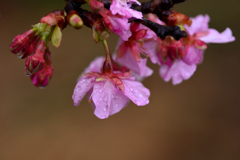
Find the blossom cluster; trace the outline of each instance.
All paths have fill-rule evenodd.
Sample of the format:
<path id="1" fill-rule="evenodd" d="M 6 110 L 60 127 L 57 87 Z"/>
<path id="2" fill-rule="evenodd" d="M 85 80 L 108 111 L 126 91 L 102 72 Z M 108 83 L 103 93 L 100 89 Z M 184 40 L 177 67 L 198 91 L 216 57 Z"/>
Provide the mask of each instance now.
<path id="1" fill-rule="evenodd" d="M 78 106 L 86 94 L 94 109 L 94 113 L 98 118 L 103 119 L 118 112 L 128 104 L 130 100 L 138 106 L 143 106 L 149 104 L 150 91 L 140 82 L 144 79 L 152 75 L 154 71 L 147 66 L 148 57 L 152 63 L 159 65 L 159 73 L 162 79 L 167 82 L 171 80 L 174 85 L 178 84 L 185 80 L 189 79 L 194 73 L 197 67 L 203 60 L 203 53 L 207 48 L 207 43 L 224 43 L 231 42 L 235 40 L 229 27 L 221 33 L 209 27 L 208 24 L 210 19 L 208 15 L 199 15 L 194 18 L 190 18 L 182 14 L 172 10 L 173 5 L 179 3 L 186 1 L 184 0 L 171 0 L 167 1 L 155 0 L 141 3 L 136 0 L 104 0 L 100 1 L 94 0 L 68 0 L 64 10 L 54 11 L 41 19 L 40 23 L 33 26 L 33 29 L 29 30 L 21 35 L 16 36 L 10 46 L 11 51 L 20 58 L 26 58 L 25 69 L 25 74 L 30 76 L 33 84 L 38 87 L 44 87 L 48 84 L 53 72 L 49 48 L 49 40 L 56 48 L 60 45 L 62 37 L 62 30 L 68 25 L 73 27 L 78 30 L 84 25 L 92 29 L 92 36 L 95 43 L 102 42 L 106 52 L 106 57 L 98 57 L 90 63 L 90 64 L 81 75 L 74 90 L 72 97 L 75 105 Z M 119 38 L 115 51 L 112 55 L 107 44 L 107 39 L 111 33 L 117 34 Z M 81 5 L 88 4 L 92 11 L 86 10 Z"/>

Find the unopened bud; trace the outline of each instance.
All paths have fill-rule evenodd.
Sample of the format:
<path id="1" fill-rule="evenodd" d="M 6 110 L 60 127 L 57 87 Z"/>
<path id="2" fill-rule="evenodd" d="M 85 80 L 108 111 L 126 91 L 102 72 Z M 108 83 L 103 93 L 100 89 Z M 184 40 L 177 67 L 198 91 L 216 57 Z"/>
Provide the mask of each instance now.
<path id="1" fill-rule="evenodd" d="M 104 8 L 104 4 L 103 3 L 96 0 L 90 0 L 90 4 L 89 4 L 91 9 L 96 12 L 97 12 Z"/>
<path id="2" fill-rule="evenodd" d="M 76 14 L 72 14 L 68 16 L 68 21 L 70 25 L 76 29 L 79 29 L 83 26 L 83 22 L 80 16 Z"/>
<path id="3" fill-rule="evenodd" d="M 29 56 L 33 53 L 35 52 L 36 48 L 37 45 L 40 39 L 40 38 L 39 34 L 38 36 L 35 36 L 26 46 L 22 51 L 17 54 L 18 58 L 22 58 L 21 59 L 25 58 Z"/>
<path id="4" fill-rule="evenodd" d="M 41 18 L 40 23 L 44 23 L 49 25 L 52 26 L 58 25 L 61 28 L 65 27 L 64 26 L 65 18 L 64 11 L 60 10 L 55 10 L 57 11 L 54 11 L 45 16 L 46 17 Z"/>
<path id="5" fill-rule="evenodd" d="M 29 72 L 31 74 L 35 73 L 39 71 L 43 68 L 45 63 L 44 56 L 46 47 L 45 46 L 45 41 L 43 38 L 39 43 L 36 49 L 35 53 L 27 58 L 25 64 L 27 74 Z"/>
<path id="6" fill-rule="evenodd" d="M 47 83 L 48 85 L 50 79 L 51 79 L 53 73 L 53 69 L 50 64 L 46 63 L 44 67 L 44 68 L 37 72 L 31 75 L 31 77 L 30 77 L 33 84 L 37 87 L 43 87 L 47 86 Z"/>
<path id="7" fill-rule="evenodd" d="M 15 54 L 21 51 L 25 46 L 34 36 L 36 32 L 37 31 L 32 29 L 27 31 L 21 35 L 17 35 L 12 41 L 12 45 L 11 43 L 10 48 L 11 52 Z"/>

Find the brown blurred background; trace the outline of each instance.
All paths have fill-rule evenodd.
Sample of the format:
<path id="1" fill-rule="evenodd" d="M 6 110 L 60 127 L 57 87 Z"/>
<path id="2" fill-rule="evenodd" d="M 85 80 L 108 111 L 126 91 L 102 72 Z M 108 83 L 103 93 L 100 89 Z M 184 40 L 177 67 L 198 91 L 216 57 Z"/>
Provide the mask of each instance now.
<path id="1" fill-rule="evenodd" d="M 240 160 L 240 71 L 240 58 L 238 37 L 240 36 L 239 25 L 240 9 L 239 11 L 240 0 L 197 0 L 191 0 L 175 6 L 175 10 L 183 13 L 191 17 L 200 14 L 209 14 L 211 18 L 210 27 L 222 31 L 227 27 L 231 28 L 237 40 L 233 43 L 225 44 L 211 44 L 205 53 L 204 61 L 198 68 L 193 77 L 179 85 L 174 86 L 170 83 L 165 83 L 158 74 L 158 66 L 148 63 L 154 70 L 154 75 L 144 81 L 144 85 L 151 90 L 150 104 L 140 108 L 131 103 L 119 113 L 105 120 L 101 120 L 94 116 L 90 105 L 85 98 L 79 107 L 74 107 L 71 97 L 78 76 L 96 56 L 104 55 L 104 50 L 101 44 L 95 44 L 92 39 L 90 29 L 85 27 L 79 31 L 68 26 L 63 32 L 63 40 L 61 45 L 57 50 L 51 46 L 54 74 L 50 84 L 44 89 L 39 89 L 33 86 L 29 78 L 24 75 L 24 60 L 19 59 L 9 51 L 9 46 L 13 37 L 26 31 L 39 21 L 41 17 L 53 10 L 63 8 L 66 3 L 62 0 L 12 0 L 1 2 L 0 11 L 0 46 L 1 50 L 0 67 L 1 76 L 0 81 L 0 160 L 127 160 L 236 160 Z M 110 48 L 113 52 L 117 41 L 117 36 L 112 35 L 109 41 Z"/>

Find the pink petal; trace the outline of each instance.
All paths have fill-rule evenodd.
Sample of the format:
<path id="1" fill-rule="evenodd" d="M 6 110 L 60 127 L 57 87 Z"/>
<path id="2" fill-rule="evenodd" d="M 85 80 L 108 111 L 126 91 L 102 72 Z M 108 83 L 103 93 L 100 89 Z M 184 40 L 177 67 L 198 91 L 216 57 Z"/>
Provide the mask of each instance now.
<path id="1" fill-rule="evenodd" d="M 200 40 L 201 40 L 207 43 L 226 43 L 231 42 L 235 40 L 235 38 L 236 37 L 232 36 L 232 32 L 231 29 L 227 28 L 221 33 L 220 33 L 214 29 L 208 29 L 208 35 L 205 36 L 200 38 Z"/>
<path id="2" fill-rule="evenodd" d="M 112 84 L 110 80 L 106 81 L 97 82 L 94 86 L 93 89 L 92 98 L 94 105 L 94 113 L 98 118 L 103 119 L 108 118 L 110 114 L 111 115 L 112 115 L 118 112 L 127 105 L 128 101 L 128 98 L 123 94 L 121 90 L 119 90 Z"/>
<path id="3" fill-rule="evenodd" d="M 155 64 L 156 63 L 160 64 L 159 57 L 158 59 L 157 52 L 157 42 L 153 40 L 147 40 L 145 41 L 144 42 L 143 47 L 145 52 L 149 55 L 152 62 L 153 63 Z"/>
<path id="4" fill-rule="evenodd" d="M 195 72 L 196 68 L 197 65 L 193 64 L 192 65 L 188 65 L 181 60 L 175 60 L 175 61 L 170 68 L 168 65 L 162 65 L 160 68 L 159 73 L 160 71 L 160 75 L 167 83 L 171 78 L 172 80 L 173 85 L 179 84 L 180 83 L 184 80 L 186 80 L 190 78 L 193 74 Z"/>
<path id="5" fill-rule="evenodd" d="M 190 65 L 194 64 L 198 64 L 202 62 L 203 58 L 203 50 L 197 48 L 191 45 L 192 46 L 186 47 L 188 48 L 186 52 L 187 52 L 185 57 L 181 59 L 187 64 Z"/>
<path id="6" fill-rule="evenodd" d="M 86 68 L 83 73 L 96 72 L 101 73 L 101 71 L 103 64 L 105 60 L 105 58 L 103 57 L 99 57 L 95 58 L 90 64 L 89 67 Z"/>
<path id="7" fill-rule="evenodd" d="M 146 35 L 148 30 L 144 29 L 139 29 L 141 30 L 136 31 L 135 36 L 135 40 L 139 40 L 144 38 Z"/>
<path id="8" fill-rule="evenodd" d="M 125 89 L 125 93 L 124 93 L 127 97 L 133 101 L 133 103 L 134 103 L 139 106 L 143 106 L 149 103 L 149 101 L 150 91 L 141 84 L 143 83 L 139 83 L 141 82 L 125 79 L 121 80 L 123 81 Z"/>
<path id="9" fill-rule="evenodd" d="M 205 31 L 208 29 L 208 24 L 210 20 L 210 17 L 208 15 L 202 16 L 204 15 L 198 15 L 198 16 L 194 18 L 190 18 L 192 19 L 192 25 L 189 27 L 188 25 L 184 25 L 184 26 L 190 35 L 192 36 L 196 33 L 200 32 Z"/>
<path id="10" fill-rule="evenodd" d="M 131 7 L 131 3 L 130 5 L 127 5 L 127 1 L 123 2 L 125 1 L 117 0 L 112 0 L 112 3 L 110 7 L 110 11 L 111 11 L 113 15 L 117 15 L 117 14 L 122 16 L 126 18 L 130 18 L 133 17 L 138 19 L 142 19 L 142 17 L 143 17 L 141 12 L 136 11 L 130 8 Z"/>
<path id="11" fill-rule="evenodd" d="M 118 58 L 117 61 L 118 62 L 122 65 L 126 67 L 131 70 L 133 76 L 136 77 L 137 80 L 142 80 L 142 79 L 152 75 L 153 71 L 154 70 L 152 70 L 148 67 L 147 67 L 146 63 L 147 65 L 147 58 L 144 59 L 140 58 L 140 62 L 137 62 L 134 58 L 132 54 L 131 54 L 129 50 L 128 50 L 125 55 L 121 58 Z"/>
<path id="12" fill-rule="evenodd" d="M 89 77 L 91 78 L 83 76 L 78 82 L 74 90 L 72 98 L 74 102 L 75 107 L 76 105 L 77 107 L 87 92 L 91 89 L 95 82 L 95 78 L 93 77 Z"/>
<path id="13" fill-rule="evenodd" d="M 119 16 L 109 16 L 109 18 L 111 22 L 113 29 L 111 31 L 116 34 L 119 35 L 122 40 L 127 41 L 128 41 L 128 39 L 132 34 L 130 30 L 129 31 L 130 24 L 128 22 L 128 18 L 126 18 Z"/>
<path id="14" fill-rule="evenodd" d="M 119 47 L 117 50 L 117 58 L 120 58 L 125 55 L 127 50 L 128 50 L 129 47 L 124 41 Z"/>
<path id="15" fill-rule="evenodd" d="M 130 48 L 130 50 L 133 56 L 137 62 L 140 62 L 140 55 L 141 49 L 140 45 L 136 42 L 132 42 L 134 43 L 131 43 Z"/>

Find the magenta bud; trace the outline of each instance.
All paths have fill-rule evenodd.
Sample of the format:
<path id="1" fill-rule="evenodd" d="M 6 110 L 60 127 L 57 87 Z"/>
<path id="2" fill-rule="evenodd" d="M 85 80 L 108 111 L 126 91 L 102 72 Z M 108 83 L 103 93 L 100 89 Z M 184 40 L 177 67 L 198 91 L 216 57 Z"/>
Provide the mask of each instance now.
<path id="1" fill-rule="evenodd" d="M 21 51 L 25 46 L 34 36 L 36 32 L 36 31 L 32 29 L 27 31 L 21 35 L 17 35 L 12 41 L 12 45 L 11 43 L 10 48 L 11 52 L 15 54 Z"/>
<path id="2" fill-rule="evenodd" d="M 45 63 L 45 61 L 44 56 L 46 47 L 45 46 L 45 42 L 43 38 L 39 43 L 34 54 L 28 57 L 27 58 L 25 64 L 26 70 L 26 74 L 27 72 L 29 76 L 29 72 L 31 74 L 35 73 L 39 71 L 44 67 Z"/>
<path id="3" fill-rule="evenodd" d="M 38 43 L 40 39 L 40 36 L 35 36 L 26 46 L 21 52 L 17 53 L 18 58 L 21 58 L 22 59 L 27 57 L 34 53 L 36 49 Z"/>
<path id="4" fill-rule="evenodd" d="M 41 68 L 43 69 L 31 75 L 31 77 L 30 77 L 33 84 L 37 87 L 43 87 L 47 86 L 47 83 L 48 85 L 50 79 L 51 79 L 53 73 L 53 69 L 50 64 L 46 63 L 45 64 L 44 68 Z"/>

